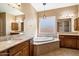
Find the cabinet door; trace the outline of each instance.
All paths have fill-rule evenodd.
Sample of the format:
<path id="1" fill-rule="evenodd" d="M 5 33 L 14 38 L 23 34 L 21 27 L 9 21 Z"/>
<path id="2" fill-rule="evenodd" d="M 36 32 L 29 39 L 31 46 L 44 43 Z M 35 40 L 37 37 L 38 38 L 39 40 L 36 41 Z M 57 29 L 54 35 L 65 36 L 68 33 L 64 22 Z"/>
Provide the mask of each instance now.
<path id="1" fill-rule="evenodd" d="M 79 40 L 77 40 L 77 49 L 79 49 Z"/>
<path id="2" fill-rule="evenodd" d="M 59 36 L 60 42 L 60 47 L 64 47 L 64 36 L 59 35 L 61 36 Z"/>
<path id="3" fill-rule="evenodd" d="M 22 51 L 17 52 L 14 56 L 22 56 L 22 54 L 23 56 Z"/>
<path id="4" fill-rule="evenodd" d="M 29 56 L 30 54 L 30 41 L 26 41 L 28 42 L 25 42 L 25 45 L 23 49 L 22 50 L 22 55 L 25 56 Z"/>
<path id="5" fill-rule="evenodd" d="M 14 31 L 18 31 L 18 23 L 11 23 L 11 30 Z"/>
<path id="6" fill-rule="evenodd" d="M 76 36 L 72 36 L 68 35 L 70 36 L 64 35 L 63 36 L 59 36 L 60 40 L 60 47 L 64 47 L 71 48 L 76 48 L 76 41 L 77 37 Z"/>
<path id="7" fill-rule="evenodd" d="M 30 56 L 33 56 L 34 51 L 33 53 L 34 49 L 34 48 L 32 40 L 30 40 Z"/>
<path id="8" fill-rule="evenodd" d="M 24 56 L 29 56 L 29 47 L 25 47 L 24 49 L 23 47 L 22 54 Z"/>
<path id="9" fill-rule="evenodd" d="M 72 48 L 76 48 L 76 39 L 71 37 L 70 38 L 66 37 L 64 40 L 64 47 Z"/>
<path id="10" fill-rule="evenodd" d="M 8 56 L 10 54 L 6 51 L 8 50 L 0 52 L 0 56 Z"/>

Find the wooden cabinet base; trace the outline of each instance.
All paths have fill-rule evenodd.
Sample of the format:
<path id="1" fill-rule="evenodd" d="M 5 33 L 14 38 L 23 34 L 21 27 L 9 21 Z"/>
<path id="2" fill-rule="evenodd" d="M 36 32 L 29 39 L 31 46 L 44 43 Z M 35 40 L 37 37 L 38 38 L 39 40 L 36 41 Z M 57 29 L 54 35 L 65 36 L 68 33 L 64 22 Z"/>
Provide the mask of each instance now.
<path id="1" fill-rule="evenodd" d="M 79 49 L 79 36 L 69 35 L 61 35 L 59 36 L 60 42 L 60 47 L 67 48 Z"/>
<path id="2" fill-rule="evenodd" d="M 7 50 L 0 52 L 0 56 L 8 56 L 9 54 Z"/>
<path id="3" fill-rule="evenodd" d="M 30 56 L 30 50 L 29 52 L 30 48 L 30 40 L 23 42 L 10 48 L 5 51 L 0 52 L 0 56 Z"/>
<path id="4" fill-rule="evenodd" d="M 9 54 L 12 56 L 29 56 L 30 51 L 29 53 L 29 51 L 30 41 L 31 40 L 26 41 L 15 46 L 10 49 L 9 50 Z"/>

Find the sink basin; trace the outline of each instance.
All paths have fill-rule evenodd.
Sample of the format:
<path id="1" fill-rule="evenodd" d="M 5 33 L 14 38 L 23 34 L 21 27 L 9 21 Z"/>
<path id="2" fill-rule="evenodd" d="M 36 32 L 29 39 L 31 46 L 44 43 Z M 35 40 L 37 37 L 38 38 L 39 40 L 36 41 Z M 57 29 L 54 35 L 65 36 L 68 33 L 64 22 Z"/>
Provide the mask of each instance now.
<path id="1" fill-rule="evenodd" d="M 4 41 L 13 40 L 14 40 L 14 38 L 10 36 L 1 36 L 0 38 L 0 42 Z"/>
<path id="2" fill-rule="evenodd" d="M 10 41 L 16 40 L 14 41 L 18 40 L 22 40 L 20 39 L 25 37 L 21 34 L 22 35 L 11 35 L 1 36 L 0 38 L 0 42 L 5 41 L 7 41 L 12 40 Z"/>
<path id="3" fill-rule="evenodd" d="M 9 39 L 5 38 L 6 39 L 0 39 L 0 42 L 4 41 L 8 41 L 13 39 Z"/>

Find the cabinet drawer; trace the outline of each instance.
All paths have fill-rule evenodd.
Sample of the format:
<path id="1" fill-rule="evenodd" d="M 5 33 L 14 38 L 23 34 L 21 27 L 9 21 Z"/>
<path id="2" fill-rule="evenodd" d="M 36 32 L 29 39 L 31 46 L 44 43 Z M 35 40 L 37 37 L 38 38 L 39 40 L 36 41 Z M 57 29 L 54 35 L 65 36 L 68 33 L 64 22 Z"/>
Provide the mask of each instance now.
<path id="1" fill-rule="evenodd" d="M 25 47 L 29 46 L 29 41 L 25 41 L 27 42 L 23 42 L 9 49 L 9 55 L 14 55 L 15 54 Z"/>
<path id="2" fill-rule="evenodd" d="M 79 37 L 78 35 L 78 39 L 79 41 Z"/>
<path id="3" fill-rule="evenodd" d="M 77 39 L 79 37 L 70 35 L 65 35 L 64 38 L 73 39 Z"/>
<path id="4" fill-rule="evenodd" d="M 60 35 L 59 38 L 64 38 L 64 36 L 62 35 Z"/>
<path id="5" fill-rule="evenodd" d="M 28 47 L 23 48 L 22 52 L 22 56 L 29 56 L 30 55 L 29 51 L 30 53 L 29 49 L 29 45 Z"/>
<path id="6" fill-rule="evenodd" d="M 66 38 L 77 39 L 77 37 L 75 36 L 70 36 Z"/>
<path id="7" fill-rule="evenodd" d="M 22 51 L 18 51 L 20 52 L 18 52 L 13 56 L 22 56 Z"/>
<path id="8" fill-rule="evenodd" d="M 7 50 L 5 51 L 0 52 L 0 56 L 8 56 L 8 54 Z"/>
<path id="9" fill-rule="evenodd" d="M 62 39 L 68 38 L 73 39 L 77 39 L 79 37 L 77 36 L 66 35 L 60 35 L 59 38 Z"/>

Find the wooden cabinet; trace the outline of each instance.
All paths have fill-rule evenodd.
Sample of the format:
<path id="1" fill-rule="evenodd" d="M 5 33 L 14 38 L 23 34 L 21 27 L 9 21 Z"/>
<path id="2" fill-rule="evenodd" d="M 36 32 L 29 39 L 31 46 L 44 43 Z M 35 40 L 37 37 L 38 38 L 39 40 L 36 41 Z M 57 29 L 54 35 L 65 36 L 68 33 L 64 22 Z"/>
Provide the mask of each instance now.
<path id="1" fill-rule="evenodd" d="M 67 38 L 65 39 L 64 40 L 64 46 L 70 48 L 76 48 L 76 39 L 71 38 Z"/>
<path id="2" fill-rule="evenodd" d="M 14 22 L 16 23 L 11 23 L 11 30 L 14 31 L 18 31 L 19 28 L 18 23 Z"/>
<path id="3" fill-rule="evenodd" d="M 9 55 L 12 56 L 17 56 L 15 55 L 24 56 L 29 56 L 30 51 L 29 53 L 29 48 L 30 44 L 29 46 L 30 41 L 28 39 L 28 41 L 21 43 L 9 49 Z"/>
<path id="4" fill-rule="evenodd" d="M 30 40 L 30 56 L 33 56 L 34 50 L 34 46 L 32 40 Z"/>
<path id="5" fill-rule="evenodd" d="M 14 56 L 22 56 L 22 54 L 23 56 L 22 51 L 17 52 Z"/>
<path id="6" fill-rule="evenodd" d="M 29 48 L 30 47 L 27 47 L 23 48 L 22 52 L 22 56 L 29 56 L 30 55 Z"/>
<path id="7" fill-rule="evenodd" d="M 61 35 L 60 38 L 60 47 L 72 48 L 76 48 L 77 38 L 77 36 L 64 35 Z"/>
<path id="8" fill-rule="evenodd" d="M 0 52 L 0 56 L 8 56 L 9 55 L 7 50 Z"/>
<path id="9" fill-rule="evenodd" d="M 4 51 L 0 52 L 0 56 L 33 56 L 33 46 L 31 38 L 30 40 L 20 43 Z"/>
<path id="10" fill-rule="evenodd" d="M 60 42 L 60 47 L 64 47 L 64 36 L 59 36 Z"/>
<path id="11" fill-rule="evenodd" d="M 77 43 L 77 49 L 79 49 L 79 38 L 78 36 Z"/>
<path id="12" fill-rule="evenodd" d="M 79 49 L 79 40 L 77 40 L 77 49 Z"/>

